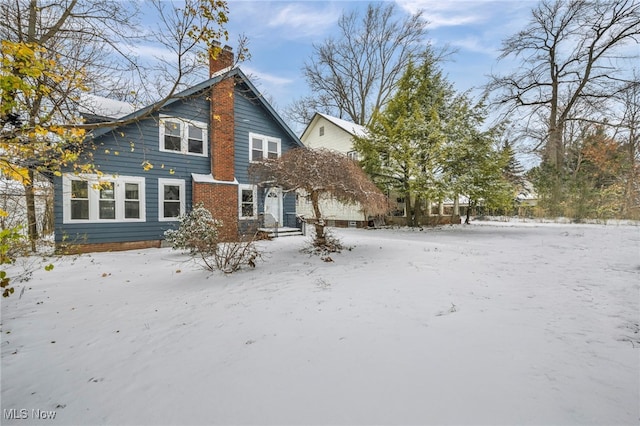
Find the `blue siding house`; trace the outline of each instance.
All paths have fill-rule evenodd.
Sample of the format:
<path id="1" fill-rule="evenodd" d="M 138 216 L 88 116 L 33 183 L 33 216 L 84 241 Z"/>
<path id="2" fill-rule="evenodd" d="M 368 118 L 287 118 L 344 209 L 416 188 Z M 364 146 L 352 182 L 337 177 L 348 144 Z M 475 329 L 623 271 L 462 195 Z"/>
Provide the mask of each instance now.
<path id="1" fill-rule="evenodd" d="M 126 115 L 122 120 L 141 118 L 121 127 L 95 130 L 90 136 L 96 148 L 92 153 L 98 174 L 86 175 L 67 173 L 55 178 L 55 235 L 57 245 L 67 244 L 83 251 L 118 250 L 161 246 L 165 230 L 176 227 L 179 216 L 188 212 L 194 204 L 201 203 L 223 222 L 223 235 L 230 240 L 265 225 L 296 226 L 295 193 L 284 194 L 278 187 L 259 187 L 250 181 L 247 171 L 250 162 L 264 158 L 276 158 L 289 149 L 302 146 L 300 141 L 239 68 L 233 68 L 233 52 L 227 47 L 210 63 L 210 79 L 177 94 L 157 111 L 149 115 L 150 106 Z"/>

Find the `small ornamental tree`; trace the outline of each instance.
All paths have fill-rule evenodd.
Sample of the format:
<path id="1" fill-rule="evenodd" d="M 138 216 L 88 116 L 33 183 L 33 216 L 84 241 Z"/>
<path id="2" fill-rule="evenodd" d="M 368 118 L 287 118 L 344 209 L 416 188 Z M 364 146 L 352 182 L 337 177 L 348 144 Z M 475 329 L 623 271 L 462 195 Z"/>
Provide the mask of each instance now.
<path id="1" fill-rule="evenodd" d="M 256 183 L 281 187 L 285 192 L 303 190 L 311 201 L 315 220 L 315 237 L 314 244 L 317 248 L 335 251 L 335 247 L 328 243 L 325 232 L 325 222 L 320 206 L 320 200 L 324 197 L 331 197 L 342 203 L 351 204 L 358 204 L 370 215 L 380 215 L 388 212 L 389 206 L 387 198 L 369 178 L 357 163 L 340 153 L 323 149 L 296 148 L 288 151 L 279 158 L 275 159 L 268 159 L 252 164 L 249 169 L 249 174 Z"/>

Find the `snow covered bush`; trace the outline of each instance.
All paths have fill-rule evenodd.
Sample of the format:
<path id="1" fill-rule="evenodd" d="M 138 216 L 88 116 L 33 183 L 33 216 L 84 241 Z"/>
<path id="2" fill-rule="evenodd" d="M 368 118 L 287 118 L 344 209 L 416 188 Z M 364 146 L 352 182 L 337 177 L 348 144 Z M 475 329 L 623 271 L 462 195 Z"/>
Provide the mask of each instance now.
<path id="1" fill-rule="evenodd" d="M 192 257 L 197 257 L 202 265 L 207 269 L 212 271 L 217 269 L 225 273 L 231 273 L 237 271 L 244 265 L 255 267 L 255 262 L 261 255 L 254 243 L 254 238 L 237 241 L 225 242 L 221 241 L 219 231 L 222 226 L 222 222 L 214 218 L 209 210 L 198 204 L 191 212 L 180 217 L 178 229 L 164 231 L 165 238 L 174 250 L 187 250 Z"/>
<path id="2" fill-rule="evenodd" d="M 192 255 L 199 254 L 208 256 L 216 252 L 217 246 L 219 242 L 219 230 L 222 226 L 222 222 L 214 218 L 209 210 L 205 209 L 202 204 L 198 204 L 190 213 L 180 216 L 178 229 L 167 230 L 164 234 L 166 240 L 174 250 L 188 250 Z"/>

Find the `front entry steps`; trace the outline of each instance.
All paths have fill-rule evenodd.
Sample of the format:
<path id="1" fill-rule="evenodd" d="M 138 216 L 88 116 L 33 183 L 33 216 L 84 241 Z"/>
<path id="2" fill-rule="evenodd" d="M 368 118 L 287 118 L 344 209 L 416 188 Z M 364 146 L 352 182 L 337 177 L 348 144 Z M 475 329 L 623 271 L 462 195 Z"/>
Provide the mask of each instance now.
<path id="1" fill-rule="evenodd" d="M 302 231 L 298 228 L 286 227 L 277 227 L 279 228 L 271 227 L 258 228 L 259 233 L 263 233 L 270 238 L 290 236 L 299 236 L 303 235 Z"/>

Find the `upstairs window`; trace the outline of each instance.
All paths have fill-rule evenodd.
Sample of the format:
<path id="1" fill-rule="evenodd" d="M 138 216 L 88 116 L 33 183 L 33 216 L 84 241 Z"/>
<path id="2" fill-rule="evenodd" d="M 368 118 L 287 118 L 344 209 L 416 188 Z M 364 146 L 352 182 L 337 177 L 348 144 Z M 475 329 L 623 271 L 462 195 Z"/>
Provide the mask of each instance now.
<path id="1" fill-rule="evenodd" d="M 275 159 L 280 157 L 281 153 L 281 140 L 278 138 L 270 137 L 262 135 L 250 133 L 249 140 L 250 138 L 250 145 L 249 149 L 250 161 L 257 161 L 268 158 L 269 159 Z"/>
<path id="2" fill-rule="evenodd" d="M 204 154 L 204 145 L 205 145 L 203 136 L 205 131 L 202 128 L 194 126 L 188 126 L 188 152 L 198 154 Z"/>
<path id="3" fill-rule="evenodd" d="M 180 153 L 192 155 L 207 156 L 207 136 L 207 125 L 204 123 L 170 117 L 161 117 L 160 124 L 160 151 Z"/>
<path id="4" fill-rule="evenodd" d="M 263 140 L 259 138 L 252 138 L 251 155 L 251 159 L 252 161 L 256 161 L 262 159 L 263 159 Z"/>
<path id="5" fill-rule="evenodd" d="M 168 121 L 168 120 L 164 122 L 164 136 L 163 140 L 164 146 L 164 150 L 169 151 L 174 151 L 181 152 L 181 145 L 182 123 L 174 121 Z"/>
<path id="6" fill-rule="evenodd" d="M 323 136 L 325 132 L 325 130 L 324 126 L 320 126 L 322 127 L 319 127 L 319 136 Z"/>

